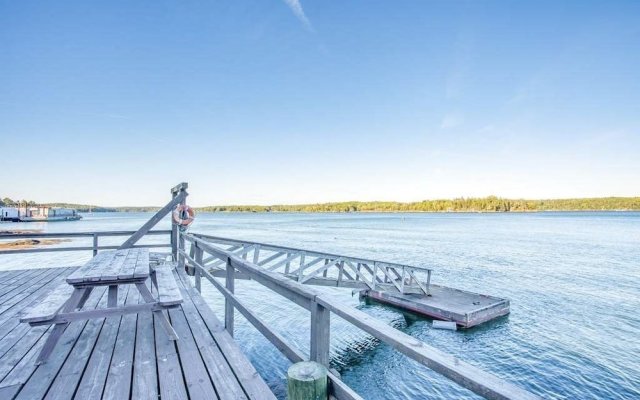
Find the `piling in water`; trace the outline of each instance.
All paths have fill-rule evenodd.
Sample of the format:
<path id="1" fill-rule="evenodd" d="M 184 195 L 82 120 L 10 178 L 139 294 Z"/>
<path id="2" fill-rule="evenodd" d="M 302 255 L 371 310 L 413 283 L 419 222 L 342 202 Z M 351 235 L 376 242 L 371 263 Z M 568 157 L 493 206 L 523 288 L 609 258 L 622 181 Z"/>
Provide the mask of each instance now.
<path id="1" fill-rule="evenodd" d="M 323 365 L 316 362 L 298 362 L 289 367 L 287 374 L 288 382 L 288 400 L 326 400 L 328 397 L 328 391 L 327 370 Z"/>

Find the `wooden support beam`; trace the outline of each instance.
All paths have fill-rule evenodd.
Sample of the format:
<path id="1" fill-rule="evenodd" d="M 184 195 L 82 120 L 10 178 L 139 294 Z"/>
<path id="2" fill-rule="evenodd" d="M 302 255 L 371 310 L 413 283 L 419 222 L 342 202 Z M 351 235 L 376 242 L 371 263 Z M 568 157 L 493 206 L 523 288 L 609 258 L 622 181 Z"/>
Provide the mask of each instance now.
<path id="1" fill-rule="evenodd" d="M 427 287 L 424 286 L 415 275 L 415 272 L 411 269 L 409 269 L 408 272 L 411 277 L 415 282 L 418 286 L 422 292 L 428 296 L 430 296 L 429 289 L 431 273 L 429 271 L 428 274 L 428 278 Z"/>
<path id="2" fill-rule="evenodd" d="M 178 249 L 184 250 L 185 246 L 185 240 L 182 234 L 182 232 L 176 224 L 172 222 L 172 228 L 175 228 L 178 240 Z M 185 264 L 184 257 L 179 257 L 178 262 L 178 268 L 183 269 Z M 181 207 L 186 205 L 186 194 L 180 202 Z M 186 189 L 186 183 L 182 183 L 181 185 L 185 185 L 185 187 L 178 192 L 178 196 L 181 193 L 186 193 L 185 189 Z"/>
<path id="3" fill-rule="evenodd" d="M 99 235 L 95 234 L 93 236 L 93 256 L 95 257 L 98 253 L 98 236 Z"/>
<path id="4" fill-rule="evenodd" d="M 233 338 L 234 324 L 234 306 L 231 300 L 225 297 L 225 328 Z M 235 282 L 234 281 L 234 276 L 235 270 L 231 262 L 231 259 L 228 259 L 226 269 L 226 283 L 225 281 L 226 288 L 230 293 L 234 293 Z"/>
<path id="5" fill-rule="evenodd" d="M 385 282 L 389 281 L 391 283 L 395 286 L 398 291 L 402 293 L 400 285 L 398 284 L 396 279 L 392 277 L 392 276 L 389 271 L 389 266 L 379 265 L 379 269 L 382 270 L 385 276 Z"/>
<path id="6" fill-rule="evenodd" d="M 326 271 L 331 267 L 342 261 L 344 259 L 341 257 L 335 259 L 330 261 L 326 264 L 305 276 L 300 282 L 300 283 L 304 283 L 310 279 L 317 276 L 317 275 Z"/>
<path id="7" fill-rule="evenodd" d="M 118 248 L 121 249 L 130 248 L 163 218 L 177 205 L 186 198 L 187 195 L 186 192 L 181 192 L 168 203 L 145 223 L 141 228 L 137 231 Z"/>
<path id="8" fill-rule="evenodd" d="M 304 265 L 304 260 L 301 260 L 301 266 L 297 269 L 290 272 L 290 274 L 299 274 L 301 277 L 304 272 L 304 270 L 324 260 L 323 258 L 317 258 L 305 264 Z"/>
<path id="9" fill-rule="evenodd" d="M 203 265 L 207 266 L 207 265 L 208 264 L 213 261 L 216 260 L 213 264 L 209 265 L 208 266 L 212 267 L 216 267 L 218 265 L 223 264 L 226 262 L 223 260 L 221 260 L 217 257 L 212 255 L 208 257 L 203 260 Z M 235 246 L 231 246 L 228 248 L 224 250 L 228 252 L 233 252 L 238 249 L 242 247 L 243 246 L 237 245 L 233 245 Z"/>
<path id="10" fill-rule="evenodd" d="M 178 253 L 178 246 L 177 241 L 178 229 L 177 225 L 172 223 L 171 226 L 170 242 L 171 246 L 172 261 L 177 261 Z M 172 199 L 176 199 L 178 192 L 173 192 L 172 190 Z"/>
<path id="11" fill-rule="evenodd" d="M 187 182 L 183 182 L 175 186 L 170 190 L 172 194 L 177 193 L 181 191 L 185 191 L 188 187 L 188 183 Z"/>
<path id="12" fill-rule="evenodd" d="M 370 289 L 374 289 L 373 285 L 367 281 L 367 280 L 360 270 L 361 263 L 358 264 L 358 268 L 354 267 L 354 266 L 351 262 L 347 261 L 346 260 L 346 264 L 353 270 L 356 275 L 356 281 L 360 282 L 359 278 L 361 278 L 361 282 L 362 282 L 367 285 Z"/>
<path id="13" fill-rule="evenodd" d="M 257 264 L 259 260 L 260 246 L 261 245 L 255 245 L 254 250 L 253 259 L 253 263 L 256 264 Z"/>
<path id="14" fill-rule="evenodd" d="M 193 244 L 193 247 L 195 247 L 195 286 L 199 293 L 200 291 L 201 293 L 201 284 L 202 268 L 198 268 L 198 265 L 202 267 L 203 263 L 203 250 L 196 245 L 198 244 Z"/>
<path id="15" fill-rule="evenodd" d="M 329 310 L 319 303 L 313 302 L 311 306 L 311 321 L 310 344 L 310 357 L 311 361 L 315 361 L 323 365 L 328 368 L 329 366 L 330 338 L 330 314 Z"/>
<path id="16" fill-rule="evenodd" d="M 261 261 L 256 265 L 263 266 L 272 261 L 280 257 L 286 253 L 283 252 L 278 252 L 269 257 L 264 260 Z"/>
<path id="17" fill-rule="evenodd" d="M 288 257 L 283 260 L 280 261 L 275 264 L 270 266 L 267 268 L 269 271 L 273 271 L 285 264 L 289 265 L 290 262 L 295 259 L 301 256 L 300 255 L 299 252 L 295 254 L 289 255 Z"/>

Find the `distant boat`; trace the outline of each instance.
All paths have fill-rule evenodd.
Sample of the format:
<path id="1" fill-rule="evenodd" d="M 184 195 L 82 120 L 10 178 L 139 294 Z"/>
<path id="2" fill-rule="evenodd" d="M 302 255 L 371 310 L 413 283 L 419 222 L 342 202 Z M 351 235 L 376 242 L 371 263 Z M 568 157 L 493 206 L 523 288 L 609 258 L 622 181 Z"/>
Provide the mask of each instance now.
<path id="1" fill-rule="evenodd" d="M 24 222 L 42 222 L 65 221 L 74 221 L 79 220 L 83 217 L 78 214 L 77 210 L 69 208 L 53 207 L 44 206 L 40 207 L 23 207 L 19 209 L 19 221 Z"/>

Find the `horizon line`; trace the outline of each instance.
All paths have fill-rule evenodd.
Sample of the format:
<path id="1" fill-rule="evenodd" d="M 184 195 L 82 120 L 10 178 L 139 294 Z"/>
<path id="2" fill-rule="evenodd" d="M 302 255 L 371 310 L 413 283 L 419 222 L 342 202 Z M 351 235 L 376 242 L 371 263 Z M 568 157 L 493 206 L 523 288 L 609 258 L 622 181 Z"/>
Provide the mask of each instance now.
<path id="1" fill-rule="evenodd" d="M 194 206 L 192 208 L 225 207 L 268 207 L 287 206 L 291 207 L 317 205 L 328 205 L 350 203 L 384 203 L 407 204 L 412 204 L 428 202 L 464 200 L 472 200 L 493 199 L 513 201 L 550 201 L 573 200 L 621 199 L 633 199 L 640 198 L 640 195 L 634 196 L 617 196 L 613 195 L 607 196 L 583 197 L 554 197 L 544 198 L 504 197 L 492 195 L 478 197 L 474 196 L 466 197 L 437 198 L 412 201 L 384 200 L 356 200 L 334 201 L 299 203 L 274 203 L 268 204 L 246 203 L 213 204 Z M 60 201 L 49 201 L 47 202 L 35 202 L 37 206 L 45 206 L 50 205 L 63 204 L 104 208 L 160 208 L 160 205 L 105 205 Z"/>

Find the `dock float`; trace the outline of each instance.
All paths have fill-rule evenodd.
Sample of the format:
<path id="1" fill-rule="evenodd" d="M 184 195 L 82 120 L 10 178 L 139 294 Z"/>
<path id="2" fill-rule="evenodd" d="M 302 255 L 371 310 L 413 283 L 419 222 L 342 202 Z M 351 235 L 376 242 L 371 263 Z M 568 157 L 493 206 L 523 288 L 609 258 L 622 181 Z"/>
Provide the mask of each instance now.
<path id="1" fill-rule="evenodd" d="M 455 322 L 459 326 L 463 328 L 470 328 L 505 315 L 509 314 L 510 310 L 509 300 L 495 297 L 432 284 L 430 288 L 430 297 L 414 293 L 404 294 L 398 292 L 366 290 L 360 291 L 360 297 L 386 304 L 424 316 L 440 320 Z"/>

